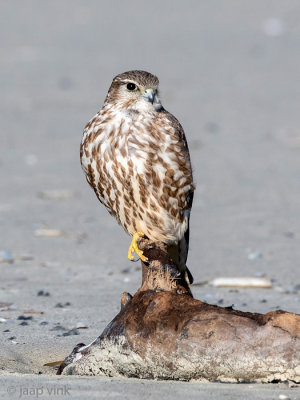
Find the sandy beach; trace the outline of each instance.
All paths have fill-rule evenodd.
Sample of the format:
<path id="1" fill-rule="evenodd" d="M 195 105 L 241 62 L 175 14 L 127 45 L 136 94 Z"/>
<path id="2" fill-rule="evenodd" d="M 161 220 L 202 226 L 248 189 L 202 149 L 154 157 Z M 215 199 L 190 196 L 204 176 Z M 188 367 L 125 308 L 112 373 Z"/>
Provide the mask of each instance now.
<path id="1" fill-rule="evenodd" d="M 130 238 L 100 204 L 86 182 L 79 163 L 79 146 L 84 125 L 101 107 L 112 79 L 116 74 L 132 69 L 144 69 L 159 76 L 162 104 L 179 119 L 186 132 L 197 186 L 191 220 L 191 240 L 188 265 L 197 283 L 192 288 L 195 297 L 209 303 L 259 313 L 282 309 L 300 314 L 300 95 L 299 84 L 300 4 L 296 0 L 241 3 L 237 0 L 141 2 L 135 1 L 112 3 L 97 0 L 2 2 L 0 20 L 2 110 L 0 162 L 0 398 L 18 397 L 144 399 L 184 397 L 191 399 L 259 399 L 300 398 L 299 389 L 287 384 L 242 384 L 141 381 L 134 379 L 55 377 L 56 369 L 43 364 L 64 359 L 78 342 L 89 343 L 97 337 L 120 309 L 120 300 L 123 290 L 134 294 L 141 282 L 141 266 L 126 259 Z M 219 277 L 245 277 L 268 277 L 273 285 L 270 289 L 218 288 L 205 283 Z"/>

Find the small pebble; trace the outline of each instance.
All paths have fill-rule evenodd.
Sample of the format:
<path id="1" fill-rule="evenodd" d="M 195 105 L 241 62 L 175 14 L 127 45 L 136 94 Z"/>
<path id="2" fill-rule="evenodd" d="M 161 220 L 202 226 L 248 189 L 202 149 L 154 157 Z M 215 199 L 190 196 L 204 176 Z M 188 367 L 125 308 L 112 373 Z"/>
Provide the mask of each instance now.
<path id="1" fill-rule="evenodd" d="M 290 400 L 290 397 L 289 396 L 284 394 L 280 394 L 279 397 L 280 400 Z"/>
<path id="2" fill-rule="evenodd" d="M 248 259 L 252 261 L 259 259 L 263 258 L 262 257 L 262 253 L 255 251 L 257 252 L 252 252 L 249 254 L 248 255 Z"/>
<path id="3" fill-rule="evenodd" d="M 18 325 L 24 326 L 29 325 L 28 322 L 24 321 L 22 322 Z"/>
<path id="4" fill-rule="evenodd" d="M 22 315 L 18 317 L 17 320 L 23 320 L 24 321 L 33 320 L 33 317 L 31 316 L 26 316 Z"/>
<path id="5" fill-rule="evenodd" d="M 40 290 L 37 294 L 37 296 L 43 296 L 47 297 L 50 296 L 50 293 L 46 291 L 42 290 Z"/>
<path id="6" fill-rule="evenodd" d="M 39 325 L 44 326 L 44 325 L 48 325 L 50 323 L 47 321 L 42 321 L 42 323 L 41 321 Z"/>
<path id="7" fill-rule="evenodd" d="M 219 299 L 217 303 L 217 304 L 221 305 L 225 302 L 224 301 L 223 299 Z"/>
<path id="8" fill-rule="evenodd" d="M 55 307 L 56 308 L 63 308 L 71 305 L 71 303 L 69 302 L 65 302 L 64 304 L 60 302 L 56 304 Z"/>
<path id="9" fill-rule="evenodd" d="M 4 333 L 9 332 L 11 332 L 9 331 L 11 330 L 7 329 L 2 332 L 6 332 Z"/>
<path id="10" fill-rule="evenodd" d="M 13 263 L 14 260 L 12 254 L 8 251 L 4 250 L 0 250 L 0 263 Z"/>
<path id="11" fill-rule="evenodd" d="M 66 336 L 79 335 L 79 331 L 75 328 L 73 329 L 72 329 L 69 331 L 62 334 L 62 336 Z"/>
<path id="12" fill-rule="evenodd" d="M 87 329 L 88 327 L 88 325 L 82 322 L 78 322 L 76 325 L 76 329 Z"/>
<path id="13" fill-rule="evenodd" d="M 63 331 L 61 330 L 65 331 L 68 330 L 66 328 L 60 325 L 58 325 L 49 330 L 52 331 Z"/>
<path id="14" fill-rule="evenodd" d="M 261 301 L 260 299 L 260 303 L 267 303 L 267 300 L 266 299 L 262 299 Z"/>
<path id="15" fill-rule="evenodd" d="M 8 338 L 8 340 L 12 340 L 16 339 L 16 336 L 11 336 L 13 337 Z"/>
<path id="16" fill-rule="evenodd" d="M 16 310 L 16 306 L 13 305 L 13 303 L 10 303 L 0 302 L 0 311 L 9 311 Z M 2 319 L 0 316 L 0 322 L 5 322 L 6 320 L 7 319 Z"/>
<path id="17" fill-rule="evenodd" d="M 124 283 L 130 282 L 130 278 L 129 277 L 125 277 L 123 281 L 126 282 Z"/>

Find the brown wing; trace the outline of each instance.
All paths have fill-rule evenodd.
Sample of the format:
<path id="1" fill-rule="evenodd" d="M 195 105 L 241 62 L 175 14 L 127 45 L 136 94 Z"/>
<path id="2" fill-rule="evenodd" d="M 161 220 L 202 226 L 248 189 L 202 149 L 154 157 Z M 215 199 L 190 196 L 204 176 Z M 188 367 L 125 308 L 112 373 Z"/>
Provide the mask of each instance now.
<path id="1" fill-rule="evenodd" d="M 160 111 L 170 120 L 178 135 L 179 139 L 182 143 L 182 149 L 185 153 L 185 157 L 187 161 L 187 164 L 189 167 L 187 172 L 190 176 L 191 188 L 186 197 L 185 210 L 188 214 L 187 219 L 188 217 L 187 229 L 184 234 L 184 237 L 176 244 L 169 246 L 168 251 L 169 254 L 173 260 L 178 266 L 180 271 L 184 276 L 188 284 L 191 284 L 193 281 L 193 277 L 186 265 L 187 256 L 188 256 L 190 228 L 189 226 L 190 218 L 190 214 L 192 207 L 195 187 L 194 187 L 188 145 L 184 131 L 181 125 L 177 119 L 170 113 L 165 110 Z"/>

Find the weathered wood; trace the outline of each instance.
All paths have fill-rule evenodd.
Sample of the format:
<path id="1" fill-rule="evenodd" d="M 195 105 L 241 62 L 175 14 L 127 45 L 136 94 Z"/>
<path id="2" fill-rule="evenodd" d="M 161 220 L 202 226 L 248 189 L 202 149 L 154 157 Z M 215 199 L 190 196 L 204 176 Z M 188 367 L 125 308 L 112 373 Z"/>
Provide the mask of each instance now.
<path id="1" fill-rule="evenodd" d="M 300 383 L 300 315 L 279 311 L 263 314 L 243 312 L 207 304 L 192 298 L 184 279 L 180 276 L 165 250 L 164 246 L 142 239 L 140 245 L 149 260 L 149 265 L 143 264 L 143 283 L 139 291 L 133 296 L 123 292 L 120 312 L 97 339 L 89 346 L 79 345 L 60 367 L 59 374 L 97 375 L 120 376 L 147 378 L 187 380 L 193 379 L 247 382 L 252 381 L 261 381 L 266 382 L 291 380 Z"/>

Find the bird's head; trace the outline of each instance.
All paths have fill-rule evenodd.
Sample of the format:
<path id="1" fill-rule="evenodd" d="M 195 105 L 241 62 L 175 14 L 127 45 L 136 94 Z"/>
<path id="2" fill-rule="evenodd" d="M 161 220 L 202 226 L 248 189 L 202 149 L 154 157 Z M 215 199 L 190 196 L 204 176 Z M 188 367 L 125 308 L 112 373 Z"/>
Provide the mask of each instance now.
<path id="1" fill-rule="evenodd" d="M 116 76 L 113 80 L 107 95 L 105 102 L 121 108 L 121 109 L 130 110 L 137 112 L 153 112 L 163 110 L 162 106 L 158 96 L 158 87 L 159 81 L 157 77 L 145 71 L 133 70 L 135 71 L 129 71 Z"/>

